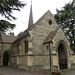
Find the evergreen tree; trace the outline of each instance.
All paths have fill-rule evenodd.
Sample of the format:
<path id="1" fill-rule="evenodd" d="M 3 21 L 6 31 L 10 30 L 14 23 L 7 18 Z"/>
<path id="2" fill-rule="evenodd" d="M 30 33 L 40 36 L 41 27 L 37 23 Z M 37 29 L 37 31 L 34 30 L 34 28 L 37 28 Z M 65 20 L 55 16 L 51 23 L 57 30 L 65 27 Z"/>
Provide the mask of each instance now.
<path id="1" fill-rule="evenodd" d="M 72 50 L 74 50 L 75 53 L 75 7 L 73 7 L 73 3 L 70 2 L 67 4 L 60 10 L 57 9 L 57 15 L 56 13 L 55 18 L 58 24 L 60 24 L 67 37 L 69 40 L 70 41 Z"/>
<path id="2" fill-rule="evenodd" d="M 0 0 L 0 13 L 2 16 L 6 16 L 4 17 L 10 20 L 12 19 L 16 19 L 13 15 L 12 17 L 13 10 L 21 11 L 20 10 L 20 8 L 24 7 L 26 5 L 22 3 L 18 0 Z"/>
<path id="3" fill-rule="evenodd" d="M 4 33 L 8 31 L 9 29 L 13 29 L 15 26 L 15 24 L 11 24 L 10 22 L 4 20 L 0 20 L 0 33 Z"/>
<path id="4" fill-rule="evenodd" d="M 12 14 L 14 9 L 15 10 L 20 11 L 20 8 L 24 7 L 26 5 L 24 4 L 18 0 L 0 0 L 0 14 L 9 20 L 15 20 L 16 19 Z M 10 22 L 4 20 L 0 20 L 0 33 L 3 33 L 9 30 L 9 29 L 13 29 L 15 26 L 15 24 L 11 24 Z"/>

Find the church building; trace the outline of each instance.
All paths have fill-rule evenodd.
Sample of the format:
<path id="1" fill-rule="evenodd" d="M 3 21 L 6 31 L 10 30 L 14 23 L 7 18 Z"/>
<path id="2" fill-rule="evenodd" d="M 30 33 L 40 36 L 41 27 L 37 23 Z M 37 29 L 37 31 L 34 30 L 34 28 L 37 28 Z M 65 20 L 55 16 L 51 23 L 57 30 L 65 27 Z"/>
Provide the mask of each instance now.
<path id="1" fill-rule="evenodd" d="M 20 33 L 16 36 L 14 36 L 10 37 L 9 35 L 9 39 L 6 39 L 7 34 L 6 36 L 5 34 L 4 40 L 7 42 L 4 43 L 2 42 L 3 40 L 1 36 L 0 41 L 0 66 L 10 66 L 22 69 L 27 69 L 25 70 L 31 71 L 39 69 L 50 69 L 54 66 L 58 66 L 59 69 L 66 69 L 75 68 L 75 61 L 74 59 L 75 55 L 74 55 L 72 50 L 70 48 L 70 44 L 69 40 L 68 40 L 60 26 L 57 24 L 53 16 L 49 10 L 36 22 L 33 24 L 32 8 L 32 4 L 31 6 L 29 20 L 28 28 L 23 32 Z"/>

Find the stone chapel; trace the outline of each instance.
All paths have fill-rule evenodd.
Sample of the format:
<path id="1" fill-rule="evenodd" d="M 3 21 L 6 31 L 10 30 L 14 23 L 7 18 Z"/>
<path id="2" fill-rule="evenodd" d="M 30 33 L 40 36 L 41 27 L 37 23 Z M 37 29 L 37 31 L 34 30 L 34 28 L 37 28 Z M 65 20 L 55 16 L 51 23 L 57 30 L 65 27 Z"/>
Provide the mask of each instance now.
<path id="1" fill-rule="evenodd" d="M 33 24 L 32 7 L 32 5 L 31 5 L 29 21 L 28 27 L 25 31 L 20 33 L 16 36 L 12 36 L 3 34 L 0 35 L 0 66 L 10 66 L 22 69 L 27 69 L 25 70 L 31 71 L 39 69 L 50 69 L 54 66 L 58 66 L 58 68 L 62 69 L 66 69 L 75 68 L 75 62 L 74 57 L 75 57 L 73 52 L 70 48 L 70 43 L 66 36 L 65 35 L 62 29 L 56 22 L 53 16 L 49 10 L 36 22 Z"/>

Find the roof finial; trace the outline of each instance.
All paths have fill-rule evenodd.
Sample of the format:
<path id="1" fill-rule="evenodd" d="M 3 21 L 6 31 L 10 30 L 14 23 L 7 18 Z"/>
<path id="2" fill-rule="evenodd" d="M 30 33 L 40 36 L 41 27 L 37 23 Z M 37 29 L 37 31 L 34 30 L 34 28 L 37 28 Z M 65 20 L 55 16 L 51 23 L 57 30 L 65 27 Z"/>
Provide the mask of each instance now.
<path id="1" fill-rule="evenodd" d="M 31 1 L 30 13 L 29 19 L 28 28 L 32 26 L 33 24 L 33 20 L 32 9 L 32 0 Z"/>

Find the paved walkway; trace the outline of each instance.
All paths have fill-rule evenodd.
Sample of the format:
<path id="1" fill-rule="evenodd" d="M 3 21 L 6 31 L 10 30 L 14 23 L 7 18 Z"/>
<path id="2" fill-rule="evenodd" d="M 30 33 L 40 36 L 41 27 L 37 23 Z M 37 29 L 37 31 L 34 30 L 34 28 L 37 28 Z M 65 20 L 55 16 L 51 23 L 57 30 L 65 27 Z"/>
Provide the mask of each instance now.
<path id="1" fill-rule="evenodd" d="M 12 67 L 0 67 L 0 75 L 45 75 L 45 74 L 40 74 L 27 72 L 24 70 L 17 69 Z M 75 70 L 66 70 L 61 73 L 64 73 L 66 75 L 75 75 Z M 47 74 L 46 75 L 50 75 L 51 74 Z"/>
<path id="2" fill-rule="evenodd" d="M 66 75 L 75 75 L 75 70 L 67 70 L 62 72 L 65 74 Z"/>
<path id="3" fill-rule="evenodd" d="M 45 75 L 43 74 L 39 74 L 26 72 L 25 70 L 16 69 L 11 67 L 0 67 L 0 74 L 5 75 Z"/>

